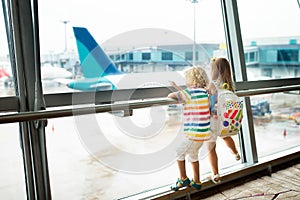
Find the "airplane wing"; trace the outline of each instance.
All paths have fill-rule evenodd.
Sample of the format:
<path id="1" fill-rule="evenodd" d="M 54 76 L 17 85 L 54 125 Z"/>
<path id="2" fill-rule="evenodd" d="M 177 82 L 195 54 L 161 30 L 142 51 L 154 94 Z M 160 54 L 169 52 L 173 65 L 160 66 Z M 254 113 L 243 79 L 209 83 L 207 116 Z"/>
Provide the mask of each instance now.
<path id="1" fill-rule="evenodd" d="M 100 83 L 92 84 L 90 85 L 90 89 L 94 89 L 98 91 L 99 90 L 111 90 L 112 88 L 112 84 L 101 82 Z"/>
<path id="2" fill-rule="evenodd" d="M 57 78 L 52 80 L 58 83 L 60 83 L 64 85 L 67 85 L 75 80 L 71 79 L 67 79 L 61 78 Z"/>

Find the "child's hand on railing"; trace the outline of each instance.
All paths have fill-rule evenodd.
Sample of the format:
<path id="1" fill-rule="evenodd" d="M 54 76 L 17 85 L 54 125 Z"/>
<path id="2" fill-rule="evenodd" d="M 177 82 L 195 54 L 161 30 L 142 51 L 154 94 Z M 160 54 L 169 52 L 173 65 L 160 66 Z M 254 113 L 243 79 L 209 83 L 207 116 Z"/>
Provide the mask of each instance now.
<path id="1" fill-rule="evenodd" d="M 171 85 L 173 87 L 179 91 L 183 90 L 173 81 L 169 81 L 169 82 Z"/>

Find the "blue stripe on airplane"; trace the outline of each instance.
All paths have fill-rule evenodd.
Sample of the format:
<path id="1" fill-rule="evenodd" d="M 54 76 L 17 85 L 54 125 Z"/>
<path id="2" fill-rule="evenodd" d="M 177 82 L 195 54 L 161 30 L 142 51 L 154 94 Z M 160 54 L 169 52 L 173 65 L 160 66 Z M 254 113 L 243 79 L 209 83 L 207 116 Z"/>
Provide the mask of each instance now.
<path id="1" fill-rule="evenodd" d="M 73 27 L 74 34 L 76 39 L 78 50 L 79 55 L 82 69 L 85 77 L 88 78 L 103 77 L 107 75 L 121 74 L 121 73 L 106 54 L 98 44 L 93 37 L 86 28 L 77 27 Z"/>

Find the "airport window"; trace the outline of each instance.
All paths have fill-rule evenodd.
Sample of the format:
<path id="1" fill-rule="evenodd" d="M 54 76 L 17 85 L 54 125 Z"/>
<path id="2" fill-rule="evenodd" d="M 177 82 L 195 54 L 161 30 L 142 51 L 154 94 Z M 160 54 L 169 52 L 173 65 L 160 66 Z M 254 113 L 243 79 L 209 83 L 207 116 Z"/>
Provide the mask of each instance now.
<path id="1" fill-rule="evenodd" d="M 121 54 L 121 59 L 124 60 L 125 58 L 125 54 Z"/>
<path id="2" fill-rule="evenodd" d="M 287 61 L 287 62 L 289 61 L 300 62 L 299 57 L 299 50 L 297 49 L 285 49 L 283 50 L 278 50 L 277 59 L 279 61 Z"/>
<path id="3" fill-rule="evenodd" d="M 82 132 L 77 130 L 78 123 L 84 122 L 89 116 L 83 116 L 75 122 L 72 117 L 53 119 L 48 121 L 47 132 L 48 158 L 52 192 L 53 199 L 60 198 L 70 199 L 79 198 L 91 198 L 95 196 L 101 199 L 117 199 L 172 183 L 177 180 L 177 173 L 176 162 L 168 163 L 166 167 L 151 173 L 130 174 L 106 165 L 101 164 L 102 157 L 113 158 L 121 156 L 123 151 L 134 154 L 147 155 L 168 147 L 180 126 L 181 118 L 181 107 L 173 109 L 168 106 L 157 106 L 157 108 L 133 110 L 133 116 L 120 118 L 107 113 L 103 113 L 95 115 L 101 129 L 112 145 L 108 146 L 102 141 L 95 141 L 92 147 L 99 146 L 99 151 L 95 152 L 82 142 Z M 68 0 L 63 2 L 45 1 L 39 3 L 41 31 L 41 46 L 51 48 L 58 52 L 65 48 L 65 39 L 67 40 L 67 50 L 78 56 L 78 48 L 73 26 L 81 23 L 89 32 L 108 55 L 116 55 L 112 60 L 118 60 L 117 52 L 134 52 L 129 54 L 129 58 L 132 62 L 121 67 L 131 75 L 135 72 L 150 73 L 155 83 L 149 79 L 150 83 L 138 82 L 140 80 L 144 81 L 144 75 L 136 79 L 122 79 L 127 84 L 139 83 L 137 87 L 147 87 L 152 85 L 156 88 L 157 77 L 167 68 L 165 64 L 158 63 L 163 59 L 159 53 L 150 42 L 157 44 L 165 42 L 165 37 L 172 39 L 178 53 L 165 54 L 165 58 L 172 61 L 172 68 L 181 70 L 189 66 L 191 62 L 184 62 L 186 49 L 190 50 L 190 58 L 185 60 L 192 61 L 192 50 L 193 4 L 188 1 L 181 1 L 175 2 L 171 0 L 119 1 L 116 8 L 116 2 L 108 0 L 99 1 L 93 6 L 86 9 L 87 3 Z M 200 1 L 196 4 L 198 13 L 206 17 L 199 16 L 196 20 L 197 40 L 204 43 L 212 41 L 225 41 L 225 33 L 223 27 L 221 4 L 219 0 L 213 0 L 206 4 Z M 176 21 L 176 26 L 170 27 L 172 31 L 149 29 L 143 36 L 131 30 L 156 26 L 165 28 L 164 24 L 171 24 Z M 72 5 L 69 22 L 65 24 L 61 23 L 61 19 L 67 17 L 63 14 L 53 17 L 51 10 L 58 9 L 63 12 Z M 241 163 L 234 161 L 234 157 L 229 154 L 221 158 L 220 169 Z M 87 66 L 95 66 L 95 60 L 90 58 L 97 54 L 97 47 L 80 63 L 83 70 Z M 163 134 L 148 136 L 144 129 L 150 126 L 162 125 Z M 198 51 L 206 53 L 205 62 L 209 60 L 216 48 L 209 48 L 209 52 L 199 44 L 196 50 L 196 61 L 199 56 Z M 204 151 L 201 158 L 205 164 L 201 167 L 202 174 L 209 173 L 209 166 Z M 135 128 L 123 133 L 119 126 L 114 123 L 118 121 L 122 124 L 135 126 Z M 94 132 L 88 122 L 83 127 L 86 131 L 100 136 L 99 132 Z M 186 17 L 190 19 L 179 23 L 182 19 L 175 7 L 180 9 L 180 13 L 184 12 Z M 112 14 L 107 11 L 112 9 L 118 13 L 118 18 L 106 18 Z M 96 20 L 82 23 L 82 14 Z M 53 24 L 55 32 L 51 35 L 46 24 Z M 121 18 L 123 25 L 114 30 L 111 25 L 120 23 Z M 156 41 L 156 37 L 151 37 L 158 33 L 162 35 L 160 40 Z M 179 78 L 175 78 L 176 83 L 184 85 Z M 160 17 L 165 15 L 167 9 L 170 18 Z M 169 80 L 166 76 L 162 76 L 164 83 Z M 210 26 L 210 19 L 214 19 L 214 26 Z M 221 144 L 218 150 L 222 151 L 225 144 Z M 219 46 L 219 42 L 214 42 L 214 46 Z M 200 38 L 200 29 L 204 36 Z M 226 53 L 226 49 L 222 50 L 222 55 Z M 122 188 L 116 188 L 121 182 Z M 88 87 L 79 91 L 87 91 Z M 152 118 L 152 112 L 157 113 Z M 91 27 L 91 23 L 98 25 Z M 48 49 L 42 51 L 47 54 Z M 97 74 L 94 70 L 90 74 Z M 85 78 L 81 76 L 78 81 Z M 122 40 L 122 35 L 127 38 Z M 157 15 L 153 15 L 154 9 Z M 207 12 L 212 9 L 215 12 Z M 49 41 L 53 41 L 49 47 Z M 65 28 L 67 37 L 65 38 Z M 55 36 L 56 40 L 51 40 Z M 141 139 L 144 135 L 146 139 Z M 159 177 L 164 177 L 163 181 Z"/>
<path id="4" fill-rule="evenodd" d="M 115 60 L 118 61 L 119 61 L 121 56 L 118 54 L 116 55 L 115 56 Z"/>
<path id="5" fill-rule="evenodd" d="M 260 95 L 251 97 L 251 106 L 253 115 L 255 134 L 256 141 L 258 154 L 259 158 L 283 151 L 294 147 L 299 146 L 299 140 L 297 139 L 297 135 L 299 132 L 299 124 L 300 120 L 299 111 L 300 100 L 299 96 L 296 91 L 295 92 L 285 93 L 279 93 Z M 267 141 L 269 145 L 265 145 Z"/>
<path id="6" fill-rule="evenodd" d="M 128 60 L 133 60 L 133 53 L 129 53 L 127 54 L 128 56 Z"/>
<path id="7" fill-rule="evenodd" d="M 192 61 L 193 59 L 193 52 L 185 52 L 185 60 L 188 61 Z"/>
<path id="8" fill-rule="evenodd" d="M 136 95 L 130 92 L 144 91 L 133 103 L 147 103 L 147 98 L 156 99 L 159 92 L 169 88 L 169 78 L 165 74 L 171 72 L 170 68 L 181 69 L 190 67 L 192 62 L 184 62 L 182 56 L 187 61 L 193 61 L 193 53 L 196 53 L 196 64 L 201 64 L 209 73 L 209 63 L 212 56 L 228 57 L 226 45 L 221 48 L 225 41 L 225 33 L 221 8 L 229 1 L 212 0 L 208 1 L 192 1 L 153 0 L 139 1 L 135 0 L 119 1 L 117 8 L 115 1 L 106 0 L 100 1 L 91 6 L 85 2 L 68 0 L 64 1 L 52 0 L 39 3 L 41 51 L 43 70 L 50 69 L 51 80 L 46 75 L 43 79 L 43 93 L 68 93 L 58 95 L 58 98 L 51 99 L 52 95 L 48 95 L 50 104 L 65 105 L 64 97 L 72 94 L 72 105 L 67 105 L 76 108 L 76 93 L 86 97 L 99 98 L 109 99 L 115 106 L 120 102 L 124 104 Z M 109 112 L 48 119 L 45 131 L 52 199 L 122 199 L 128 197 L 135 199 L 135 194 L 142 194 L 146 191 L 156 192 L 163 187 L 168 191 L 178 178 L 178 172 L 174 149 L 177 137 L 182 135 L 183 116 L 181 104 L 158 105 L 130 110 L 116 110 Z M 263 95 L 256 98 L 250 98 L 255 132 L 257 140 L 258 155 L 260 159 L 269 154 L 300 145 L 297 136 L 299 126 L 299 95 L 294 92 Z M 2 126 L 0 145 L 1 151 L 11 153 L 2 155 L 1 176 L 4 180 L 0 189 L 0 197 L 17 197 L 17 199 L 26 199 L 26 184 L 23 159 L 20 143 L 19 124 L 12 124 L 12 126 Z M 238 1 L 241 17 L 242 38 L 254 37 L 259 38 L 258 32 L 265 36 L 264 27 L 257 27 L 257 23 L 251 24 L 254 9 L 263 16 L 268 12 L 274 12 L 274 8 L 266 10 L 264 1 Z M 246 166 L 257 164 L 250 161 L 237 160 L 220 137 L 217 141 L 217 152 L 219 156 L 219 167 L 221 176 Z M 257 75 L 276 77 L 286 72 L 273 63 L 263 62 L 246 69 Z M 175 39 L 174 43 L 178 54 L 170 54 L 173 45 L 163 57 L 155 47 L 156 42 L 150 33 L 159 33 L 162 37 L 159 42 L 165 42 L 165 36 Z M 201 178 L 204 182 L 211 170 L 208 159 L 206 146 L 204 144 L 199 154 Z M 250 149 L 236 134 L 233 139 L 239 151 L 244 152 Z M 112 60 L 123 59 L 128 56 L 119 52 L 135 52 L 128 55 L 131 62 L 127 65 L 122 62 L 111 63 L 108 55 L 115 55 Z M 289 3 L 279 4 L 279 11 L 271 19 L 277 22 L 278 13 L 289 14 L 290 9 L 281 9 Z M 150 29 L 154 24 L 158 27 L 164 27 L 167 23 L 173 31 Z M 177 84 L 185 84 L 184 79 L 176 71 L 177 77 L 172 77 Z M 271 53 L 264 56 L 276 60 L 277 50 L 271 46 Z M 200 41 L 201 45 L 197 45 L 197 52 L 191 52 L 191 43 Z M 256 60 L 260 52 L 252 55 L 248 54 L 249 61 Z M 278 46 L 277 39 L 271 38 L 267 44 L 267 49 L 275 41 Z M 119 23 L 122 18 L 122 25 L 115 29 L 110 25 Z M 195 18 L 194 5 L 197 11 L 197 24 L 192 23 Z M 118 13 L 118 17 L 111 17 L 111 9 Z M 88 38 L 88 43 L 76 34 L 81 34 Z M 65 11 L 73 7 L 66 20 Z M 166 62 L 159 63 L 162 59 L 171 60 L 166 67 Z M 120 78 L 118 84 L 114 85 L 112 80 Z M 288 74 L 297 74 L 292 67 Z M 253 9 L 249 9 L 248 2 L 255 5 Z M 109 75 L 103 77 L 103 70 L 107 70 Z M 130 31 L 142 27 L 148 30 Z M 262 47 L 261 41 L 257 41 L 257 48 Z M 192 35 L 191 26 L 198 34 Z M 118 92 L 119 85 L 123 80 L 124 84 Z M 82 16 L 87 16 L 88 20 L 86 24 Z M 87 27 L 74 27 L 77 23 Z M 120 72 L 116 66 L 126 69 Z M 58 69 L 61 73 L 61 78 L 57 77 Z M 43 180 L 36 179 L 40 184 L 44 184 Z M 53 9 L 57 10 L 57 15 L 53 15 Z M 280 30 L 286 30 L 281 23 Z M 241 72 L 240 65 L 234 65 Z M 91 107 L 96 103 L 88 101 Z M 272 1 L 265 0 L 273 7 Z M 170 17 L 164 18 L 166 11 Z M 228 47 L 237 48 L 232 43 Z M 116 76 L 126 71 L 130 73 Z M 231 21 L 225 15 L 224 20 Z M 272 36 L 274 30 L 266 36 Z M 134 72 L 143 72 L 142 76 Z M 76 74 L 77 69 L 83 74 Z M 65 109 L 59 106 L 54 109 Z M 137 35 L 141 31 L 145 35 Z M 267 141 L 273 145 L 265 145 Z M 105 63 L 104 69 L 100 64 Z M 239 53 L 236 59 L 240 59 Z M 160 80 L 166 81 L 160 84 Z M 113 91 L 101 91 L 109 89 Z M 183 31 L 185 35 L 179 34 Z M 285 52 L 288 58 L 289 53 Z"/>
<path id="9" fill-rule="evenodd" d="M 256 44 L 255 46 L 258 50 L 256 55 L 250 55 L 249 61 L 259 55 L 256 65 L 259 69 L 267 68 L 274 68 L 272 75 L 268 79 L 295 78 L 293 68 L 289 67 L 289 62 L 293 62 L 293 64 L 300 65 L 299 54 L 300 45 L 299 42 L 299 32 L 295 25 L 300 17 L 299 8 L 295 2 L 289 2 L 282 0 L 275 1 L 267 0 L 262 4 L 260 0 L 250 1 L 237 0 L 241 32 L 243 40 L 244 50 L 247 51 L 247 49 L 253 48 L 252 44 L 254 40 Z M 265 8 L 267 6 L 271 9 L 267 12 L 269 17 L 260 17 L 266 14 Z M 256 74 L 256 68 L 249 68 L 248 69 L 251 73 Z M 257 75 L 255 80 L 261 80 L 266 78 Z M 255 16 L 249 17 L 251 15 L 250 10 L 255 10 Z M 264 26 L 264 24 L 268 24 L 268 26 Z M 274 29 L 270 29 L 270 27 L 274 27 Z M 278 15 L 279 12 L 283 15 Z"/>
<path id="10" fill-rule="evenodd" d="M 5 30 L 6 30 L 4 22 L 4 17 L 1 11 L 0 18 L 0 29 L 3 30 L 0 34 L 0 41 L 1 45 L 0 50 L 0 88 L 1 92 L 0 93 L 0 97 L 9 96 L 15 96 L 15 91 L 13 75 L 10 60 L 7 37 L 6 34 L 7 34 Z M 2 12 L 2 4 L 0 7 Z"/>
<path id="11" fill-rule="evenodd" d="M 193 52 L 185 52 L 185 60 L 188 61 L 192 61 L 193 59 Z M 199 59 L 199 54 L 197 50 L 195 53 L 196 58 L 195 59 L 197 62 Z M 207 54 L 206 53 L 204 57 L 207 58 Z"/>
<path id="12" fill-rule="evenodd" d="M 252 62 L 256 61 L 256 59 L 255 52 L 250 52 L 249 54 L 249 58 L 250 62 Z"/>
<path id="13" fill-rule="evenodd" d="M 164 60 L 173 60 L 173 53 L 171 52 L 162 52 L 161 59 Z"/>
<path id="14" fill-rule="evenodd" d="M 142 60 L 150 60 L 151 58 L 151 53 L 147 53 L 149 52 L 145 53 L 142 53 Z"/>
<path id="15" fill-rule="evenodd" d="M 0 155 L 1 162 L 0 169 L 0 175 L 1 179 L 0 184 L 0 195 L 1 199 L 26 199 L 26 191 L 24 171 L 23 162 L 22 150 L 20 141 L 19 124 L 17 123 L 10 124 L 0 124 L 1 131 L 0 136 L 0 151 L 2 152 Z"/>

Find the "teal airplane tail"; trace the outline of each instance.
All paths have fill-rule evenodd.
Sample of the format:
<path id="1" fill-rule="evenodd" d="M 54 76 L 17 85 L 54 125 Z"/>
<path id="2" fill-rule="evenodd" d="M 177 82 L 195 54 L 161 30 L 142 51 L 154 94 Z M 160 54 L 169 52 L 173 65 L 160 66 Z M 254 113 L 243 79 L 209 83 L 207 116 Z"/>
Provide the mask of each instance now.
<path id="1" fill-rule="evenodd" d="M 95 40 L 93 37 L 86 28 L 78 27 L 73 27 L 73 29 L 76 40 L 78 52 L 81 64 L 82 71 L 85 78 L 98 78 L 103 77 L 107 75 L 111 75 L 120 74 L 123 73 L 117 69 L 117 68 L 111 60 L 106 54 Z"/>

